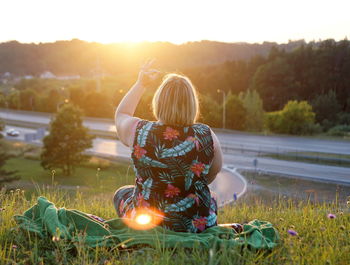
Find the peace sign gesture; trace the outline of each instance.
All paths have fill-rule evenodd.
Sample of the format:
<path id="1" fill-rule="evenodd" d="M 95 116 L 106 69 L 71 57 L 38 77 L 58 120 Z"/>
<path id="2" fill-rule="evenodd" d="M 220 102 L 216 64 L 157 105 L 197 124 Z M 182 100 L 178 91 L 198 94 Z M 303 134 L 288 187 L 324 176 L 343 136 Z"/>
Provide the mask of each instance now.
<path id="1" fill-rule="evenodd" d="M 147 86 L 150 82 L 156 79 L 160 72 L 160 71 L 155 69 L 151 69 L 151 67 L 155 59 L 148 59 L 142 66 L 140 69 L 140 71 L 138 77 L 138 82 L 140 82 L 143 86 Z"/>

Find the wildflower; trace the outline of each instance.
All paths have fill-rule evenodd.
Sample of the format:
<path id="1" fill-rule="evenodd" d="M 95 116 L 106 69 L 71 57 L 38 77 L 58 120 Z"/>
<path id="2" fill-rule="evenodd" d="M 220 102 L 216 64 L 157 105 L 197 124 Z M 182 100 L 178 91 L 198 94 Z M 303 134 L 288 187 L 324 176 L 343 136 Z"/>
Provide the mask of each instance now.
<path id="1" fill-rule="evenodd" d="M 142 148 L 141 148 L 138 144 L 134 146 L 134 154 L 137 159 L 139 159 L 148 152 L 146 150 Z"/>
<path id="2" fill-rule="evenodd" d="M 288 235 L 289 234 L 293 236 L 297 236 L 298 234 L 295 230 L 291 229 L 288 229 L 287 233 L 288 231 Z"/>
<path id="3" fill-rule="evenodd" d="M 332 219 L 336 218 L 336 215 L 335 215 L 331 213 L 330 213 L 326 216 L 330 219 Z"/>
<path id="4" fill-rule="evenodd" d="M 16 250 L 18 247 L 17 245 L 13 244 L 12 247 L 12 249 Z"/>
<path id="5" fill-rule="evenodd" d="M 233 198 L 235 202 L 237 199 L 237 194 L 236 191 L 233 195 Z"/>
<path id="6" fill-rule="evenodd" d="M 57 236 L 53 236 L 52 239 L 53 242 L 57 242 L 61 239 Z"/>
<path id="7" fill-rule="evenodd" d="M 172 127 L 167 127 L 165 132 L 163 134 L 165 140 L 170 140 L 177 139 L 179 135 L 179 132 L 177 130 L 170 128 Z"/>
<path id="8" fill-rule="evenodd" d="M 180 193 L 180 189 L 170 184 L 168 184 L 167 189 L 165 191 L 165 197 L 172 198 L 175 196 L 176 196 Z"/>

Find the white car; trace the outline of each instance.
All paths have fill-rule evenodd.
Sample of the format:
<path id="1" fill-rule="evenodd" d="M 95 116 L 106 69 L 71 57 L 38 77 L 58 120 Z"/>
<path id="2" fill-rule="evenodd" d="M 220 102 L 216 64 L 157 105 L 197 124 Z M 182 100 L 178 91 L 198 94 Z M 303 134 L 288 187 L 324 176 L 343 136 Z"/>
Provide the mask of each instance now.
<path id="1" fill-rule="evenodd" d="M 9 129 L 6 131 L 6 135 L 14 137 L 16 137 L 20 135 L 19 131 L 18 131 L 14 129 Z"/>

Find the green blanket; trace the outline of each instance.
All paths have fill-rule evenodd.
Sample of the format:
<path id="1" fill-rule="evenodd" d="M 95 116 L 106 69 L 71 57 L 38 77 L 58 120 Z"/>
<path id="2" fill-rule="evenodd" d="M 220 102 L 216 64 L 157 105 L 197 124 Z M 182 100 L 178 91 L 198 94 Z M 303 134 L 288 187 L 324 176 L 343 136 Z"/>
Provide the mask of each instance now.
<path id="1" fill-rule="evenodd" d="M 14 216 L 14 218 L 20 228 L 33 233 L 42 238 L 47 238 L 55 240 L 64 239 L 71 243 L 83 240 L 87 246 L 93 247 L 100 246 L 114 246 L 119 245 L 125 248 L 134 246 L 145 245 L 155 247 L 160 245 L 166 247 L 178 247 L 192 248 L 196 246 L 207 249 L 214 247 L 225 247 L 230 248 L 238 246 L 246 246 L 252 249 L 271 249 L 276 246 L 279 240 L 279 236 L 277 231 L 270 222 L 254 220 L 244 225 L 244 232 L 237 234 L 233 229 L 216 226 L 205 230 L 204 232 L 197 234 L 193 233 L 175 232 L 159 227 L 144 231 L 132 229 L 125 225 L 121 218 L 117 218 L 106 221 L 99 221 L 93 218 L 88 214 L 72 209 L 58 208 L 44 197 L 39 197 L 37 203 L 22 214 Z"/>

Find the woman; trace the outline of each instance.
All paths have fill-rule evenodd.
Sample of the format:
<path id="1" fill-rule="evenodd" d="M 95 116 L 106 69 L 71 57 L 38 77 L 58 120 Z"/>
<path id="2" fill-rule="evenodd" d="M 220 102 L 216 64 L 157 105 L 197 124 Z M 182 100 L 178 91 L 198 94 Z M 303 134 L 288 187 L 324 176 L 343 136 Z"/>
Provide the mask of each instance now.
<path id="1" fill-rule="evenodd" d="M 215 178 L 222 166 L 222 152 L 217 138 L 213 131 L 205 124 L 195 123 L 199 113 L 198 100 L 195 88 L 187 77 L 175 74 L 166 75 L 154 96 L 152 104 L 154 115 L 158 121 L 149 121 L 134 117 L 135 110 L 149 82 L 155 79 L 160 72 L 151 68 L 153 61 L 148 61 L 141 69 L 136 83 L 125 96 L 120 103 L 116 111 L 115 118 L 117 133 L 121 142 L 132 149 L 132 159 L 136 176 L 135 186 L 126 186 L 117 190 L 114 196 L 114 203 L 117 213 L 120 217 L 136 218 L 138 212 L 148 211 L 158 217 L 159 225 L 175 231 L 201 232 L 210 227 L 217 225 L 217 205 L 209 190 L 208 186 Z"/>

